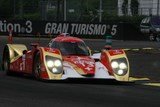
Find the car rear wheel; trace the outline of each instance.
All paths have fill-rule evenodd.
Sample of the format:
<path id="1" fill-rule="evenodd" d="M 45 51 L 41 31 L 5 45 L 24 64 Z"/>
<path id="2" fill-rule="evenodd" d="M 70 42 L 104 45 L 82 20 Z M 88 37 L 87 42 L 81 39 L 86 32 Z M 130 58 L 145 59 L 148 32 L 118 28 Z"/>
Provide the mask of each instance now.
<path id="1" fill-rule="evenodd" d="M 40 53 L 38 52 L 35 57 L 34 60 L 34 67 L 33 74 L 35 78 L 39 80 L 40 79 L 41 65 L 40 57 Z"/>
<path id="2" fill-rule="evenodd" d="M 10 55 L 9 50 L 7 45 L 4 49 L 3 54 L 3 60 L 2 65 L 3 69 L 6 73 L 8 76 L 10 73 L 10 68 L 9 70 L 10 66 Z"/>

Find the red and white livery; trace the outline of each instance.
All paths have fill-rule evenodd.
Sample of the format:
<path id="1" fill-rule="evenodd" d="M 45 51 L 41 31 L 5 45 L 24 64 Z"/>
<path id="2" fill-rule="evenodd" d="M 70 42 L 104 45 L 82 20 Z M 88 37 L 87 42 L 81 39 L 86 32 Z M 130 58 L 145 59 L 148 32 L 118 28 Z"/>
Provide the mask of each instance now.
<path id="1" fill-rule="evenodd" d="M 13 73 L 16 72 L 28 74 L 32 75 L 39 79 L 50 80 L 63 80 L 71 78 L 81 78 L 102 79 L 114 79 L 118 81 L 128 81 L 129 79 L 129 63 L 127 57 L 125 53 L 122 49 L 108 50 L 102 50 L 102 52 L 91 55 L 91 50 L 86 45 L 83 40 L 75 37 L 70 36 L 66 33 L 63 33 L 58 36 L 50 41 L 47 47 L 41 47 L 37 44 L 32 44 L 33 49 L 29 50 L 28 51 L 26 46 L 22 44 L 7 44 L 4 49 L 3 56 L 3 67 L 7 74 Z"/>

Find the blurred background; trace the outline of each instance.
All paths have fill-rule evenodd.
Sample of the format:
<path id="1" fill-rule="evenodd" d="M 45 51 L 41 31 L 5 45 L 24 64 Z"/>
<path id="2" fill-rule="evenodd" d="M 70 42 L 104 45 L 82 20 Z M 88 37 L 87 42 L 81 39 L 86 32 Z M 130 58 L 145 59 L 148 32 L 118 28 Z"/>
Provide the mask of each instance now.
<path id="1" fill-rule="evenodd" d="M 109 20 L 116 21 L 134 21 L 134 22 L 138 21 L 144 17 L 144 16 L 155 15 L 159 15 L 160 11 L 159 0 L 0 0 L 0 18 L 9 19 L 20 19 L 41 20 L 62 21 L 66 21 L 87 22 L 104 22 Z"/>

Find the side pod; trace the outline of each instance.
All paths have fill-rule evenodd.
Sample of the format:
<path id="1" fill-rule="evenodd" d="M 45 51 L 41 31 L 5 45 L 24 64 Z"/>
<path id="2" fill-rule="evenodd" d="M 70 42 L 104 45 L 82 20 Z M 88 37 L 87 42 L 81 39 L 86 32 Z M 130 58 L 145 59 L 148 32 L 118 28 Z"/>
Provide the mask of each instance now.
<path id="1" fill-rule="evenodd" d="M 34 69 L 35 74 L 37 75 L 38 72 L 39 77 L 37 77 L 45 80 L 60 80 L 62 78 L 63 70 L 62 57 L 60 51 L 57 49 L 48 48 L 46 47 L 47 48 L 41 47 L 38 48 L 39 52 L 35 55 L 34 67 L 39 66 L 40 68 L 40 70 L 37 68 Z M 38 65 L 39 64 L 41 65 Z"/>
<path id="2" fill-rule="evenodd" d="M 10 64 L 15 61 L 20 57 L 23 55 L 23 51 L 28 49 L 26 47 L 26 46 L 22 44 L 8 44 L 4 47 L 3 54 L 2 67 L 5 72 L 6 70 L 7 75 L 9 73 L 10 69 Z"/>

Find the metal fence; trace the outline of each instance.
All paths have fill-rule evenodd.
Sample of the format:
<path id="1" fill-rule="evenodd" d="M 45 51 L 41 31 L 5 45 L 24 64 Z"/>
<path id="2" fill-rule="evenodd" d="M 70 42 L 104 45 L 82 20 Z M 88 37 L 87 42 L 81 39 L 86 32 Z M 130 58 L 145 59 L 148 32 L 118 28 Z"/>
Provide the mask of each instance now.
<path id="1" fill-rule="evenodd" d="M 155 0 L 158 1 L 152 0 L 148 0 L 148 3 L 144 0 L 137 0 L 139 4 L 132 4 L 132 1 L 137 1 L 135 0 L 1 0 L 0 3 L 0 18 L 21 19 L 45 20 L 60 21 L 73 21 L 78 22 L 82 21 L 91 22 L 101 22 L 106 21 L 106 20 L 115 18 L 118 16 L 130 16 L 153 15 L 159 15 L 159 0 Z"/>

